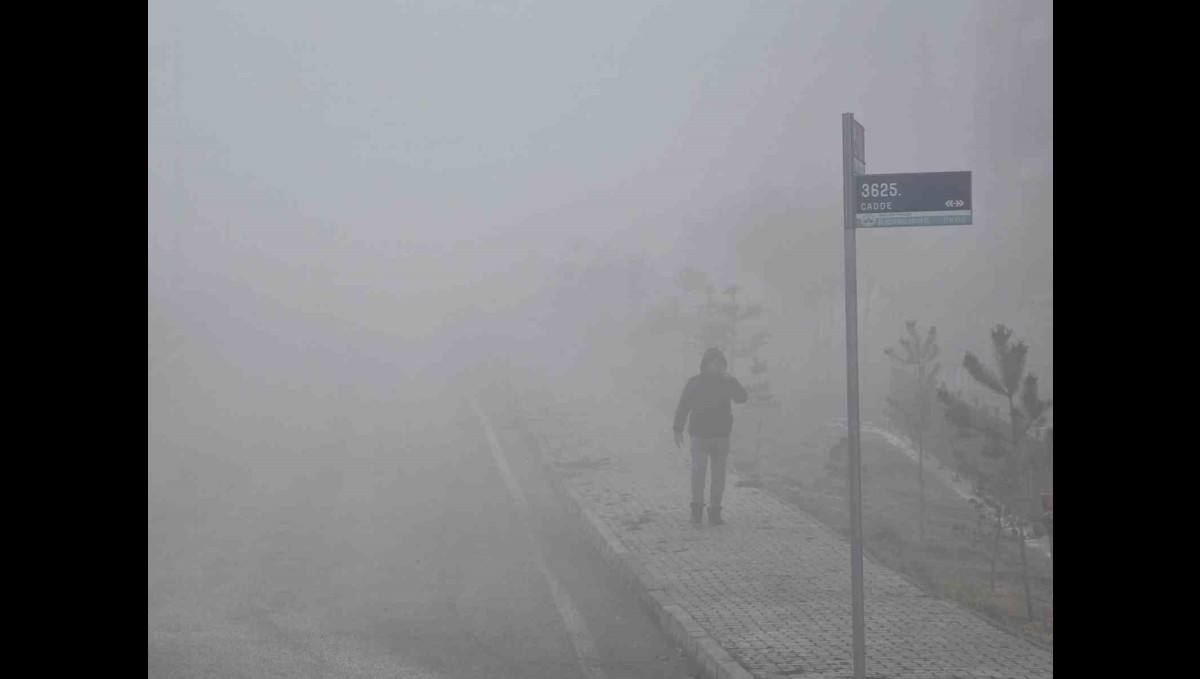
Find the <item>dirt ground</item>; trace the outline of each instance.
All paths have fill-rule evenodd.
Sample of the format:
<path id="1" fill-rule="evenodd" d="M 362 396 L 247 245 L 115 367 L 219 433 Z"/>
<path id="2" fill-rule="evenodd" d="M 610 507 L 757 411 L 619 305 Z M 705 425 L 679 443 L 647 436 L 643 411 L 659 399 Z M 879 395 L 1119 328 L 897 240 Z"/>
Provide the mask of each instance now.
<path id="1" fill-rule="evenodd" d="M 1025 549 L 1033 598 L 1033 622 L 1028 619 L 1021 573 L 1020 547 L 1012 535 L 1001 536 L 994 592 L 990 586 L 990 566 L 993 526 L 984 521 L 981 525 L 974 507 L 927 472 L 925 481 L 926 525 L 924 544 L 919 539 L 918 513 L 919 501 L 916 464 L 880 437 L 864 433 L 862 440 L 863 534 L 866 553 L 871 558 L 898 571 L 933 594 L 957 601 L 1000 625 L 1052 647 L 1053 639 L 1050 612 L 1053 594 L 1052 561 L 1035 549 Z M 849 510 L 844 469 L 829 464 L 829 451 L 844 431 L 829 426 L 809 429 L 789 454 L 763 454 L 756 460 L 748 456 L 732 464 L 744 476 L 849 537 Z"/>

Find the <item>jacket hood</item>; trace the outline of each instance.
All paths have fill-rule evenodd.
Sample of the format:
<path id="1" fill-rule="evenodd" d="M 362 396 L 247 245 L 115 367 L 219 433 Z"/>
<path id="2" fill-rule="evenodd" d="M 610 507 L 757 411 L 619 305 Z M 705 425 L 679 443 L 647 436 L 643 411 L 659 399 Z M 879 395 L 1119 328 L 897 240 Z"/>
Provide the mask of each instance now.
<path id="1" fill-rule="evenodd" d="M 717 360 L 724 363 L 727 367 L 728 363 L 722 351 L 715 347 L 713 347 L 706 350 L 701 361 L 701 372 L 703 372 L 705 367 L 710 361 Z"/>

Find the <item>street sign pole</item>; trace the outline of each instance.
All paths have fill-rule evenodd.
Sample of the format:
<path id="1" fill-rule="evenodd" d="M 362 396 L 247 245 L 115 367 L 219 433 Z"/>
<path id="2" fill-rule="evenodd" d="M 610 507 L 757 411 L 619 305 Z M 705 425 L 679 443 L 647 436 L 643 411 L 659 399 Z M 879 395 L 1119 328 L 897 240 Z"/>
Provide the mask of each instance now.
<path id="1" fill-rule="evenodd" d="M 848 477 L 851 530 L 851 557 L 853 632 L 853 663 L 855 679 L 865 679 L 865 633 L 859 387 L 857 333 L 856 230 L 860 228 L 973 224 L 971 197 L 971 172 L 912 173 L 887 175 L 867 175 L 865 161 L 865 130 L 855 121 L 852 113 L 843 113 L 842 118 L 843 162 L 843 201 L 846 303 L 847 421 L 849 456 Z"/>
<path id="2" fill-rule="evenodd" d="M 856 124 L 852 113 L 844 113 L 842 117 L 843 148 L 844 248 L 845 253 L 846 337 L 849 462 L 848 466 L 851 531 L 851 558 L 853 634 L 853 666 L 855 679 L 865 679 L 865 619 L 864 608 L 861 473 L 857 339 L 856 244 L 854 180 L 856 160 L 860 161 L 865 174 L 865 137 L 862 127 Z"/>

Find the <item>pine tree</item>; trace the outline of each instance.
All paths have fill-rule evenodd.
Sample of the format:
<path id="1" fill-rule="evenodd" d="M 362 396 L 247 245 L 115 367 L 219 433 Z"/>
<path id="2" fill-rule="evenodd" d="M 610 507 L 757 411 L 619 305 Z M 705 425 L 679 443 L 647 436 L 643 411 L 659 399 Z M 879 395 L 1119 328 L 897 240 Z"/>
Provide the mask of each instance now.
<path id="1" fill-rule="evenodd" d="M 1033 501 L 1033 462 L 1031 452 L 1023 453 L 1021 441 L 1031 428 L 1042 425 L 1052 404 L 1052 400 L 1039 398 L 1037 376 L 1025 371 L 1028 347 L 1023 341 L 1011 343 L 1012 331 L 1001 323 L 992 329 L 993 366 L 986 365 L 972 352 L 966 352 L 963 365 L 974 380 L 1007 400 L 1009 407 L 1008 432 L 1003 432 L 944 388 L 938 390 L 938 397 L 947 407 L 947 418 L 963 433 L 981 434 L 987 439 L 982 451 L 983 455 L 1001 461 L 1001 471 L 986 478 L 989 494 L 995 503 L 996 523 L 992 554 L 992 588 L 995 589 L 995 568 L 1004 517 L 1008 516 L 1019 544 L 1028 618 L 1033 619 L 1032 604 L 1025 544 L 1025 512 L 1017 511 L 1022 504 L 1027 508 Z"/>
<path id="2" fill-rule="evenodd" d="M 941 365 L 933 362 L 940 352 L 936 342 L 936 327 L 930 326 L 923 341 L 917 330 L 916 321 L 908 321 L 905 326 L 908 337 L 899 339 L 900 351 L 893 348 L 885 349 L 884 353 L 902 365 L 915 370 L 916 381 L 912 390 L 900 399 L 887 399 L 895 419 L 916 444 L 918 453 L 919 525 L 919 541 L 925 542 L 925 523 L 924 462 L 925 434 L 928 429 L 935 389 L 936 378 Z"/>

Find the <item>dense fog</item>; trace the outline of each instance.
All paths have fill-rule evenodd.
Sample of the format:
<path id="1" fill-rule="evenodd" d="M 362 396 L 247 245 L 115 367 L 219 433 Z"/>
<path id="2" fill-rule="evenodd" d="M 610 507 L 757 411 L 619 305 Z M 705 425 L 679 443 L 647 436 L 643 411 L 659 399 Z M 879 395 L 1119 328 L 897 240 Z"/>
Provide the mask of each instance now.
<path id="1" fill-rule="evenodd" d="M 943 381 L 975 401 L 1004 405 L 962 372 L 965 351 L 990 358 L 992 326 L 1004 324 L 1029 345 L 1027 369 L 1038 375 L 1042 395 L 1053 394 L 1052 5 L 1039 2 L 539 2 L 188 2 L 157 0 L 148 4 L 148 494 L 151 597 L 170 576 L 160 553 L 197 532 L 214 541 L 244 539 L 280 514 L 354 520 L 358 536 L 370 536 L 374 518 L 404 503 L 385 495 L 382 479 L 429 471 L 403 462 L 409 446 L 431 445 L 465 399 L 503 372 L 548 390 L 629 389 L 663 409 L 663 446 L 669 446 L 669 413 L 685 380 L 698 371 L 701 350 L 680 319 L 729 287 L 761 308 L 752 330 L 767 332 L 753 359 L 767 361 L 772 393 L 785 420 L 812 428 L 847 416 L 841 114 L 851 111 L 865 128 L 868 173 L 972 171 L 974 208 L 972 225 L 860 230 L 857 235 L 859 361 L 863 418 L 883 419 L 895 365 L 883 352 L 904 336 L 905 321 L 937 327 Z M 748 376 L 751 358 L 735 357 L 732 373 Z M 343 549 L 370 551 L 367 537 Z"/>

